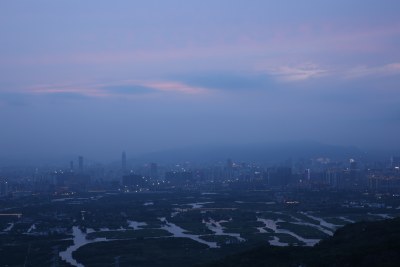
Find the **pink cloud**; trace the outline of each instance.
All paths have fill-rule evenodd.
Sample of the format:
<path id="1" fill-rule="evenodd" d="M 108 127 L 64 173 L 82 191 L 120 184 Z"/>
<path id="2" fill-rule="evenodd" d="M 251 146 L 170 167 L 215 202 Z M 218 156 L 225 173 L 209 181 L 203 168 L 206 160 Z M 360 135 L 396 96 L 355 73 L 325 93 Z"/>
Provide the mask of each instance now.
<path id="1" fill-rule="evenodd" d="M 37 85 L 29 88 L 25 91 L 36 94 L 46 94 L 69 93 L 74 93 L 92 97 L 98 97 L 102 98 L 107 97 L 118 97 L 120 94 L 111 90 L 104 90 L 105 88 L 123 86 L 132 86 L 132 88 L 139 86 L 142 88 L 148 88 L 151 93 L 160 92 L 195 95 L 209 93 L 210 91 L 206 88 L 191 86 L 181 82 L 171 81 L 151 81 L 129 80 L 120 81 L 111 83 L 95 83 L 73 84 L 69 83 L 48 85 L 49 84 L 41 85 Z M 126 95 L 123 97 L 136 97 L 138 96 L 133 90 L 131 95 Z"/>
<path id="2" fill-rule="evenodd" d="M 99 90 L 95 84 L 73 84 L 66 83 L 62 84 L 56 84 L 50 85 L 46 84 L 42 85 L 36 85 L 29 88 L 25 91 L 36 94 L 47 94 L 68 93 L 74 93 L 83 95 L 91 97 L 105 97 L 108 95 L 107 94 Z"/>
<path id="3" fill-rule="evenodd" d="M 199 87 L 190 86 L 186 84 L 179 82 L 173 82 L 169 81 L 165 82 L 157 82 L 151 81 L 153 82 L 143 82 L 142 85 L 145 86 L 152 88 L 159 91 L 172 92 L 182 93 L 187 94 L 203 94 L 209 92 L 209 90 L 205 88 Z"/>

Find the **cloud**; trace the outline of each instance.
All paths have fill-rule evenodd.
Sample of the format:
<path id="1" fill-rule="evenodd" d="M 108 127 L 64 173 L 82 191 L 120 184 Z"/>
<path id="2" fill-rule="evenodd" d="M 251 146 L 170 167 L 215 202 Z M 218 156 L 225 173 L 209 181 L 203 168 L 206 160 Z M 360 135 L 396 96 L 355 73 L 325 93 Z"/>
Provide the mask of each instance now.
<path id="1" fill-rule="evenodd" d="M 210 91 L 206 88 L 196 86 L 192 86 L 181 82 L 171 81 L 151 81 L 147 82 L 143 82 L 143 85 L 154 89 L 159 91 L 166 92 L 174 92 L 188 94 L 203 94 L 208 92 Z"/>
<path id="2" fill-rule="evenodd" d="M 171 80 L 128 80 L 124 81 L 121 81 L 112 85 L 102 86 L 101 88 L 106 90 L 110 95 L 121 94 L 132 94 L 155 93 L 167 93 L 190 94 L 203 94 L 209 92 L 208 88 L 198 86 L 194 86 L 187 84 L 183 82 Z"/>
<path id="3" fill-rule="evenodd" d="M 177 81 L 156 81 L 126 80 L 108 83 L 97 83 L 69 84 L 39 85 L 28 88 L 25 92 L 38 95 L 51 95 L 70 98 L 79 96 L 84 97 L 100 98 L 119 97 L 122 95 L 131 97 L 151 93 L 166 93 L 189 94 L 203 94 L 209 91 L 208 89 L 197 86 L 193 86 Z"/>
<path id="4" fill-rule="evenodd" d="M 131 95 L 134 94 L 144 94 L 153 92 L 157 91 L 152 88 L 140 85 L 137 85 L 133 84 L 131 85 L 114 85 L 101 87 L 101 89 L 111 94 Z"/>
<path id="5" fill-rule="evenodd" d="M 298 66 L 283 66 L 267 70 L 267 74 L 274 76 L 279 80 L 285 81 L 289 82 L 302 81 L 323 76 L 328 74 L 328 70 L 322 68 L 315 64 L 310 63 L 306 63 Z"/>
<path id="6" fill-rule="evenodd" d="M 323 68 L 315 64 L 307 63 L 302 65 L 292 66 L 286 66 L 288 65 L 267 68 L 267 74 L 272 76 L 281 81 L 288 82 L 299 82 L 322 77 L 334 77 L 338 79 L 363 79 L 371 77 L 373 78 L 400 75 L 400 63 L 393 63 L 377 66 L 368 66 L 364 65 L 353 67 L 342 68 L 328 67 Z"/>
<path id="7" fill-rule="evenodd" d="M 398 75 L 400 74 L 400 63 L 392 63 L 390 64 L 385 64 L 387 65 L 368 67 L 370 66 L 358 66 L 354 68 L 350 69 L 346 72 L 346 77 L 349 78 L 359 78 L 368 77 L 372 76 L 377 77 L 387 76 Z"/>
<path id="8" fill-rule="evenodd" d="M 245 90 L 262 90 L 270 87 L 273 85 L 273 81 L 268 76 L 264 74 L 254 73 L 221 73 L 215 72 L 217 73 L 208 73 L 189 75 L 179 77 L 187 83 L 192 85 L 199 86 L 211 89 L 232 91 Z"/>
<path id="9" fill-rule="evenodd" d="M 87 95 L 75 92 L 51 92 L 47 93 L 42 93 L 41 96 L 49 97 L 54 99 L 67 100 L 78 100 L 87 99 L 91 98 L 87 96 Z"/>
<path id="10" fill-rule="evenodd" d="M 97 89 L 99 85 L 92 83 L 60 83 L 56 84 L 41 84 L 32 86 L 23 90 L 27 93 L 38 95 L 51 95 L 70 98 L 71 96 L 92 97 L 101 97 L 106 95 L 105 93 Z"/>

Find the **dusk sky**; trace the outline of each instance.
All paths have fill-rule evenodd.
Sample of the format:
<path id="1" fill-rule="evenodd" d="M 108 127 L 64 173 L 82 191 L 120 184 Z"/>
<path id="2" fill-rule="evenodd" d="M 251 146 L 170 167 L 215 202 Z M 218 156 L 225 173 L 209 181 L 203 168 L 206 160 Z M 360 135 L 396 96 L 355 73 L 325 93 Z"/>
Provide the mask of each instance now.
<path id="1" fill-rule="evenodd" d="M 275 1 L 261 0 L 173 0 L 113 1 L 95 0 L 35 1 L 1 0 L 0 5 L 0 157 L 21 158 L 43 155 L 53 156 L 80 155 L 95 159 L 118 158 L 123 149 L 131 155 L 178 147 L 205 146 L 219 144 L 241 144 L 299 140 L 312 140 L 329 144 L 358 146 L 362 148 L 400 148 L 400 0 Z"/>

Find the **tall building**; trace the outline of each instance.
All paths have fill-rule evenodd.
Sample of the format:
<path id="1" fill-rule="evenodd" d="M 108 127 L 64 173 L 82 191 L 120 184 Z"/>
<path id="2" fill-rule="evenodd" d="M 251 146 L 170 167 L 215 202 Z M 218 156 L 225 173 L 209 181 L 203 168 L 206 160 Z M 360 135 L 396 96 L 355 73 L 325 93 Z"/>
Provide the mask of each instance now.
<path id="1" fill-rule="evenodd" d="M 350 164 L 350 170 L 357 170 L 358 166 L 357 161 L 353 160 L 355 159 L 351 159 L 349 160 Z"/>
<path id="2" fill-rule="evenodd" d="M 398 156 L 392 156 L 391 159 L 391 168 L 399 169 L 400 167 L 400 157 Z"/>
<path id="3" fill-rule="evenodd" d="M 231 179 L 233 176 L 233 163 L 232 159 L 227 159 L 225 169 L 225 178 L 227 179 Z"/>
<path id="4" fill-rule="evenodd" d="M 332 188 L 337 188 L 341 185 L 340 184 L 342 177 L 342 169 L 338 168 L 331 168 L 325 171 L 325 184 Z"/>
<path id="5" fill-rule="evenodd" d="M 0 179 L 0 196 L 6 196 L 8 193 L 8 181 L 7 181 L 4 179 Z"/>
<path id="6" fill-rule="evenodd" d="M 355 159 L 350 159 L 349 177 L 350 181 L 350 187 L 358 187 L 359 185 L 359 173 L 357 161 L 353 160 Z"/>
<path id="7" fill-rule="evenodd" d="M 131 173 L 132 174 L 126 175 L 125 174 L 122 178 L 122 184 L 127 187 L 131 187 L 138 188 L 145 186 L 147 183 L 146 179 L 143 176 Z"/>
<path id="8" fill-rule="evenodd" d="M 83 170 L 83 156 L 79 156 L 78 158 L 78 162 L 79 172 L 81 172 L 82 174 Z"/>
<path id="9" fill-rule="evenodd" d="M 124 150 L 122 153 L 122 163 L 121 168 L 122 166 L 122 172 L 125 173 L 126 173 L 126 154 Z"/>
<path id="10" fill-rule="evenodd" d="M 305 178 L 307 182 L 310 182 L 311 178 L 311 171 L 308 167 L 305 171 Z"/>
<path id="11" fill-rule="evenodd" d="M 158 179 L 158 167 L 156 163 L 150 163 L 150 177 L 153 179 Z"/>
<path id="12" fill-rule="evenodd" d="M 291 182 L 292 176 L 292 170 L 290 167 L 286 167 L 281 166 L 279 167 L 268 168 L 267 170 L 268 174 L 267 175 L 267 182 L 269 186 L 286 186 Z"/>

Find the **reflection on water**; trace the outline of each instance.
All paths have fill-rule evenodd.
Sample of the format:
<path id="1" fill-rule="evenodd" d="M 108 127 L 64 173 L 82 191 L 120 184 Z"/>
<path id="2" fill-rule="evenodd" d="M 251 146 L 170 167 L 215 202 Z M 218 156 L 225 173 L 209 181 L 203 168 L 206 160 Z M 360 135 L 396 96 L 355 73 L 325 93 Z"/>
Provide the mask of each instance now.
<path id="1" fill-rule="evenodd" d="M 207 221 L 203 220 L 203 223 L 206 224 L 207 228 L 215 233 L 213 234 L 216 235 L 223 235 L 235 237 L 239 242 L 243 242 L 246 241 L 245 239 L 241 237 L 239 233 L 229 233 L 225 232 L 225 228 L 220 224 L 222 223 L 229 222 L 225 220 L 215 221 L 211 219 L 208 220 L 210 221 Z"/>
<path id="2" fill-rule="evenodd" d="M 190 205 L 192 209 L 199 209 L 204 207 L 204 205 L 209 204 L 215 203 L 213 202 L 198 202 L 196 203 L 189 203 L 184 205 Z"/>
<path id="3" fill-rule="evenodd" d="M 74 266 L 80 267 L 84 267 L 85 266 L 79 263 L 74 259 L 72 255 L 74 251 L 78 250 L 81 247 L 87 244 L 96 242 L 107 241 L 112 241 L 105 238 L 97 238 L 90 240 L 86 239 L 86 233 L 84 233 L 80 230 L 78 226 L 73 226 L 72 230 L 73 234 L 73 240 L 74 244 L 66 249 L 66 250 L 59 253 L 59 256 L 64 260 L 70 264 Z"/>
<path id="4" fill-rule="evenodd" d="M 175 237 L 180 237 L 189 238 L 195 241 L 206 245 L 210 247 L 211 248 L 218 248 L 218 246 L 216 242 L 210 242 L 203 240 L 199 238 L 199 235 L 190 234 L 184 233 L 187 231 L 186 230 L 174 224 L 167 221 L 166 218 L 162 217 L 164 218 L 159 218 L 161 221 L 165 223 L 161 228 L 171 233 Z"/>
<path id="5" fill-rule="evenodd" d="M 332 230 L 336 230 L 339 226 L 331 223 L 326 222 L 324 219 L 314 216 L 309 213 L 301 212 L 301 214 L 302 214 L 309 217 L 310 218 L 319 222 L 321 226 L 323 226 Z M 331 235 L 334 233 L 330 234 Z"/>
<path id="6" fill-rule="evenodd" d="M 257 218 L 257 221 L 263 222 L 266 228 L 271 229 L 274 233 L 283 234 L 288 234 L 294 237 L 300 241 L 305 243 L 307 247 L 308 246 L 313 246 L 318 243 L 321 239 L 307 239 L 300 236 L 293 232 L 286 229 L 281 229 L 277 227 L 277 223 L 282 222 L 284 221 L 280 220 L 274 220 L 259 218 Z M 276 244 L 276 240 L 274 237 L 274 240 L 268 242 L 272 245 Z M 285 243 L 281 243 L 282 246 Z M 287 242 L 286 245 L 288 245 Z"/>
<path id="7" fill-rule="evenodd" d="M 140 222 L 129 220 L 128 219 L 128 223 L 129 227 L 133 228 L 135 230 L 139 230 L 139 229 L 143 227 L 141 226 L 145 226 L 148 224 L 145 222 Z"/>
<path id="8" fill-rule="evenodd" d="M 278 237 L 274 236 L 273 238 L 274 239 L 269 241 L 270 245 L 275 246 L 286 246 L 290 245 L 288 243 L 280 242 Z"/>
<path id="9" fill-rule="evenodd" d="M 395 217 L 388 215 L 390 214 L 378 214 L 368 213 L 368 215 L 376 216 L 381 218 L 384 219 L 392 219 Z"/>
<path id="10" fill-rule="evenodd" d="M 4 229 L 3 228 L 3 232 L 7 232 L 11 230 L 14 226 L 14 223 L 10 223 L 7 225 L 9 226 Z"/>
<path id="11" fill-rule="evenodd" d="M 339 217 L 338 218 L 346 222 L 351 223 L 355 223 L 355 221 L 353 220 L 351 220 L 343 216 Z"/>
<path id="12" fill-rule="evenodd" d="M 33 223 L 27 231 L 27 233 L 31 233 L 32 231 L 36 230 L 36 225 L 34 224 Z"/>
<path id="13" fill-rule="evenodd" d="M 60 252 L 59 255 L 63 260 L 74 266 L 83 267 L 83 265 L 75 260 L 72 255 L 74 251 L 87 244 L 91 243 L 114 240 L 115 239 L 97 238 L 89 240 L 86 237 L 87 234 L 95 232 L 112 231 L 141 230 L 148 223 L 128 220 L 128 228 L 121 227 L 118 229 L 100 228 L 100 231 L 96 231 L 88 227 L 85 234 L 77 225 L 72 228 L 73 236 L 73 244 L 64 251 Z M 257 222 L 262 222 L 264 226 L 256 228 L 258 232 L 267 234 L 272 232 L 272 240 L 267 241 L 274 246 L 288 246 L 290 243 L 281 242 L 280 237 L 273 234 L 284 234 L 289 235 L 294 238 L 308 246 L 313 246 L 318 243 L 321 239 L 311 239 L 305 238 L 287 229 L 280 228 L 278 224 L 286 221 L 279 219 L 274 220 L 257 217 Z M 291 219 L 289 223 L 312 227 L 328 235 L 333 235 L 333 232 L 340 226 L 329 222 L 308 212 L 301 212 L 301 214 L 313 220 L 311 222 L 290 214 Z M 210 248 L 219 248 L 217 242 L 212 242 L 201 239 L 199 235 L 191 234 L 186 230 L 173 223 L 169 222 L 164 218 L 157 218 L 163 222 L 161 228 L 156 228 L 165 230 L 172 234 L 172 237 L 183 238 L 189 238 L 199 243 L 207 245 Z M 240 242 L 247 241 L 238 233 L 231 233 L 227 232 L 223 224 L 229 222 L 223 220 L 217 221 L 210 219 L 202 221 L 208 229 L 214 232 L 208 236 L 230 236 L 235 238 Z M 205 205 L 214 202 L 198 202 L 194 203 L 184 204 L 190 206 L 195 209 L 201 208 Z M 378 216 L 385 219 L 392 217 L 387 214 L 370 214 L 368 215 Z M 355 222 L 345 217 L 336 217 L 345 222 Z M 9 231 L 15 226 L 11 222 L 4 231 Z M 36 227 L 34 224 L 28 229 L 28 233 L 34 231 Z M 176 216 L 179 211 L 171 212 L 171 217 Z M 274 212 L 277 215 L 282 213 Z"/>

